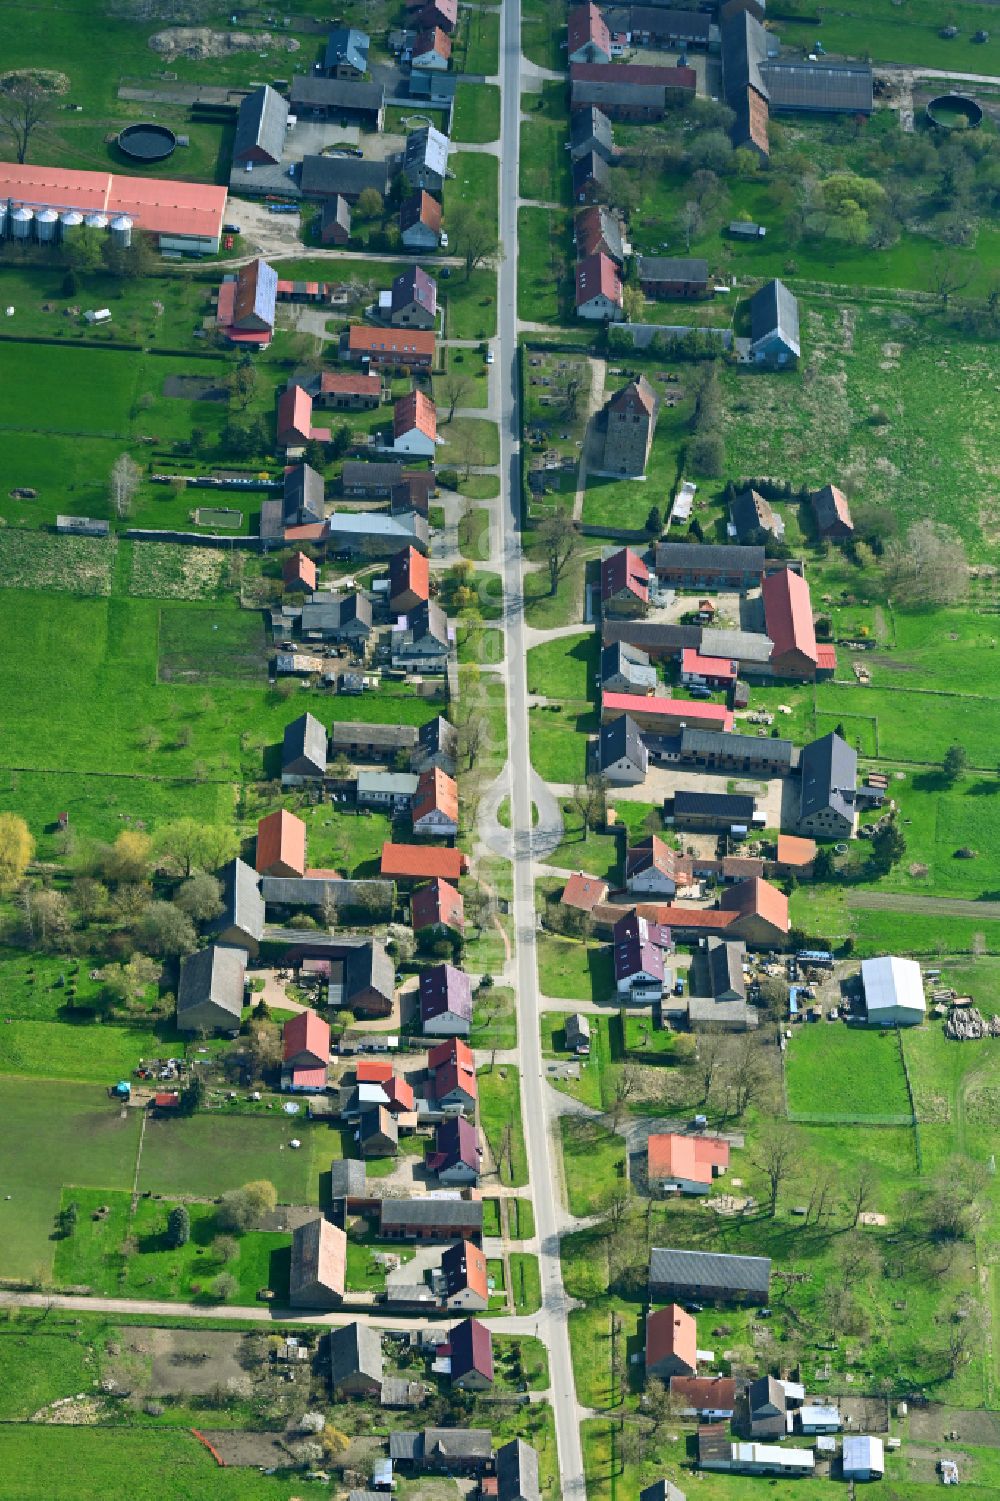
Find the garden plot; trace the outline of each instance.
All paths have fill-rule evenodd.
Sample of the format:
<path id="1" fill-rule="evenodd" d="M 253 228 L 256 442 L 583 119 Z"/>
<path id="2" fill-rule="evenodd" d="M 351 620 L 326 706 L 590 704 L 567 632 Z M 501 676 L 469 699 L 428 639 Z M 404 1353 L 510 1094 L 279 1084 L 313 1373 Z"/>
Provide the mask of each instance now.
<path id="1" fill-rule="evenodd" d="M 113 538 L 103 539 L 72 536 L 52 536 L 47 534 L 0 529 L 0 587 L 8 588 L 57 590 L 86 595 L 108 595 L 111 591 L 117 543 Z"/>
<path id="2" fill-rule="evenodd" d="M 231 609 L 194 610 L 184 606 L 163 606 L 159 612 L 158 655 L 158 679 L 162 682 L 199 683 L 218 677 L 243 680 L 261 679 L 264 675 L 266 643 L 262 618 L 258 613 Z"/>

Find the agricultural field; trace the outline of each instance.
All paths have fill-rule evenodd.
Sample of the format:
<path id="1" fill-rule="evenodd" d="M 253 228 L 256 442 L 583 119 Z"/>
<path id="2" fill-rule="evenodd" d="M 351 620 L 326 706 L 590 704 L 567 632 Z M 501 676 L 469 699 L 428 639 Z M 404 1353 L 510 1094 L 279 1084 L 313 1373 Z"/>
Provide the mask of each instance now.
<path id="1" fill-rule="evenodd" d="M 905 1122 L 911 1113 L 898 1036 L 893 1032 L 882 1033 L 825 1023 L 799 1026 L 794 1032 L 785 1055 L 786 1082 L 789 1111 L 793 1118 L 866 1121 L 897 1118 Z"/>

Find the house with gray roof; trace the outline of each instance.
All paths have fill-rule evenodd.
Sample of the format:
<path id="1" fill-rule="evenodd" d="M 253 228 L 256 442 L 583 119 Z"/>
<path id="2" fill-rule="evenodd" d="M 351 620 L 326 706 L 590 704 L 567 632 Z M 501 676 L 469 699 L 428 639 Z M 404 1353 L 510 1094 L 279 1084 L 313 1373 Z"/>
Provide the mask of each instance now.
<path id="1" fill-rule="evenodd" d="M 729 506 L 730 523 L 739 542 L 743 544 L 761 543 L 769 536 L 779 540 L 783 537 L 785 528 L 783 519 L 774 511 L 768 501 L 751 487 L 735 495 Z"/>
<path id="2" fill-rule="evenodd" d="M 266 84 L 244 96 L 239 107 L 232 154 L 234 164 L 243 167 L 249 164 L 279 164 L 283 156 L 289 111 L 288 101 Z"/>
<path id="3" fill-rule="evenodd" d="M 414 512 L 405 512 L 394 515 L 371 512 L 359 513 L 340 511 L 331 514 L 327 522 L 329 547 L 335 551 L 343 551 L 354 557 L 372 559 L 389 559 L 403 547 L 412 546 L 427 554 L 429 548 L 429 528 L 427 520 Z"/>
<path id="4" fill-rule="evenodd" d="M 604 647 L 601 656 L 601 687 L 603 692 L 647 694 L 655 690 L 657 682 L 656 670 L 651 664 L 647 653 L 624 642 L 615 642 Z"/>
<path id="5" fill-rule="evenodd" d="M 795 751 L 792 741 L 706 730 L 685 725 L 680 736 L 679 759 L 682 763 L 701 767 L 706 770 L 768 777 L 787 776 L 792 770 Z"/>
<path id="6" fill-rule="evenodd" d="M 323 476 L 308 463 L 299 463 L 287 469 L 284 476 L 283 507 L 283 523 L 288 527 L 322 522 L 325 516 L 325 493 Z"/>
<path id="7" fill-rule="evenodd" d="M 407 137 L 403 154 L 402 171 L 413 188 L 417 190 L 423 189 L 437 193 L 441 192 L 448 174 L 449 137 L 434 127 L 429 125 L 411 132 Z"/>
<path id="8" fill-rule="evenodd" d="M 368 58 L 370 46 L 370 37 L 358 28 L 339 26 L 329 32 L 324 55 L 323 70 L 326 76 L 347 79 L 361 79 L 368 71 Z"/>
<path id="9" fill-rule="evenodd" d="M 344 963 L 344 1005 L 356 1014 L 375 1017 L 390 1015 L 395 993 L 395 967 L 383 943 L 376 938 L 362 946 L 349 952 Z"/>
<path id="10" fill-rule="evenodd" d="M 707 295 L 709 288 L 709 274 L 707 261 L 701 259 L 640 255 L 637 259 L 637 275 L 644 294 L 650 298 L 699 297 Z"/>
<path id="11" fill-rule="evenodd" d="M 324 199 L 341 195 L 350 203 L 355 202 L 362 192 L 372 187 L 384 197 L 389 190 L 389 162 L 337 156 L 324 156 L 311 154 L 303 157 L 299 182 L 302 196 Z"/>
<path id="12" fill-rule="evenodd" d="M 181 961 L 176 1008 L 177 1030 L 184 1032 L 234 1031 L 240 1026 L 245 994 L 247 953 L 244 949 L 213 944 L 198 952 L 184 957 Z"/>
<path id="13" fill-rule="evenodd" d="M 391 659 L 393 668 L 413 672 L 444 673 L 446 669 L 451 650 L 447 619 L 442 609 L 431 600 L 417 606 L 405 619 L 405 623 L 394 628 L 391 637 Z"/>
<path id="14" fill-rule="evenodd" d="M 313 714 L 305 713 L 287 725 L 284 732 L 281 763 L 281 778 L 283 786 L 294 786 L 325 775 L 327 762 L 327 733 L 321 722 Z"/>
<path id="15" fill-rule="evenodd" d="M 359 125 L 374 131 L 382 130 L 385 95 L 383 83 L 326 77 L 316 74 L 296 74 L 291 81 L 290 96 L 291 111 L 299 118 L 339 120 L 346 118 L 349 124 Z"/>
<path id="16" fill-rule="evenodd" d="M 767 86 L 770 112 L 846 113 L 856 115 L 870 115 L 874 110 L 873 71 L 868 63 L 821 60 L 815 62 L 792 59 L 769 59 L 760 69 Z"/>
<path id="17" fill-rule="evenodd" d="M 707 941 L 707 957 L 709 982 L 713 999 L 717 1001 L 746 1001 L 746 984 L 743 967 L 746 950 L 743 942 L 730 942 L 710 936 Z"/>
<path id="18" fill-rule="evenodd" d="M 533 1446 L 518 1437 L 503 1444 L 497 1449 L 495 1460 L 497 1483 L 497 1501 L 540 1501 L 539 1466 L 538 1455 Z"/>
<path id="19" fill-rule="evenodd" d="M 857 786 L 857 755 L 853 748 L 835 731 L 803 747 L 800 756 L 801 790 L 798 831 L 814 838 L 847 840 L 853 834 L 856 814 L 855 797 Z"/>
<path id="20" fill-rule="evenodd" d="M 411 760 L 411 769 L 419 773 L 437 768 L 453 778 L 456 774 L 458 758 L 458 731 L 450 721 L 439 715 L 419 728 L 416 747 Z"/>
<path id="21" fill-rule="evenodd" d="M 415 1198 L 399 1199 L 383 1198 L 380 1204 L 379 1234 L 384 1239 L 405 1239 L 431 1242 L 480 1239 L 483 1227 L 483 1200 L 439 1196 L 429 1193 Z"/>
<path id="22" fill-rule="evenodd" d="M 763 547 L 700 543 L 659 542 L 655 550 L 655 570 L 661 582 L 669 587 L 712 590 L 727 589 L 743 591 L 758 586 L 764 571 L 765 555 Z"/>
<path id="23" fill-rule="evenodd" d="M 332 1391 L 335 1397 L 379 1397 L 383 1381 L 383 1367 L 380 1332 L 369 1325 L 356 1322 L 330 1330 L 330 1374 Z"/>
<path id="24" fill-rule="evenodd" d="M 628 714 L 622 714 L 616 719 L 602 726 L 600 732 L 598 757 L 601 774 L 613 785 L 638 785 L 644 781 L 648 770 L 648 752 L 636 723 Z"/>
<path id="25" fill-rule="evenodd" d="M 413 772 L 369 771 L 359 771 L 357 778 L 357 801 L 359 806 L 385 809 L 392 813 L 403 813 L 409 809 L 417 790 L 419 778 Z"/>
<path id="26" fill-rule="evenodd" d="M 255 870 L 241 859 L 235 858 L 219 871 L 222 888 L 223 910 L 208 929 L 215 942 L 247 950 L 252 955 L 256 955 L 264 933 L 265 919 L 265 904 L 260 888 L 260 877 Z"/>
<path id="27" fill-rule="evenodd" d="M 361 648 L 372 638 L 373 630 L 371 597 L 366 593 L 358 590 L 351 594 L 344 596 L 326 592 L 316 592 L 302 605 L 300 628 L 304 639 L 349 643 Z"/>
<path id="28" fill-rule="evenodd" d="M 573 111 L 570 118 L 570 154 L 572 162 L 591 153 L 602 158 L 605 163 L 611 164 L 617 155 L 613 137 L 613 127 L 608 117 L 596 105 L 588 105 Z"/>
<path id="29" fill-rule="evenodd" d="M 750 343 L 750 356 L 754 363 L 765 368 L 776 369 L 791 368 L 800 356 L 799 316 L 797 299 L 780 280 L 775 279 L 761 287 L 750 299 L 751 338 Z"/>
<path id="30" fill-rule="evenodd" d="M 330 750 L 333 757 L 344 755 L 355 761 L 391 761 L 399 754 L 415 755 L 418 744 L 418 732 L 414 726 L 342 721 L 337 720 L 331 726 Z"/>
<path id="31" fill-rule="evenodd" d="M 771 1264 L 770 1258 L 764 1257 L 653 1247 L 650 1253 L 649 1290 L 651 1299 L 658 1302 L 695 1299 L 707 1302 L 765 1303 L 769 1295 Z"/>

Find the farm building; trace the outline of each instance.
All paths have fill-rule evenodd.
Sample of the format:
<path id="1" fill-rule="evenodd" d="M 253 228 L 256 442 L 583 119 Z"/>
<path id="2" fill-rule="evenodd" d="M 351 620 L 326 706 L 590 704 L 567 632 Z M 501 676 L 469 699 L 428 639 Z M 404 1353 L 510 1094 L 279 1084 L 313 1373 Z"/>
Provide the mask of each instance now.
<path id="1" fill-rule="evenodd" d="M 867 1021 L 874 1026 L 918 1025 L 924 1021 L 926 1014 L 926 1002 L 920 966 L 916 960 L 891 956 L 862 960 L 861 975 Z"/>
<path id="2" fill-rule="evenodd" d="M 652 1376 L 665 1381 L 676 1375 L 693 1375 L 697 1368 L 697 1329 L 694 1317 L 676 1303 L 648 1313 L 646 1322 L 645 1367 L 647 1379 Z"/>
<path id="3" fill-rule="evenodd" d="M 380 1396 L 383 1379 L 383 1367 L 380 1335 L 377 1329 L 355 1322 L 330 1331 L 330 1370 L 332 1391 L 336 1397 L 350 1396 L 371 1398 Z"/>
<path id="4" fill-rule="evenodd" d="M 674 1133 L 649 1135 L 647 1146 L 647 1172 L 650 1188 L 662 1192 L 676 1191 L 684 1194 L 701 1195 L 708 1193 L 714 1178 L 726 1170 L 729 1162 L 729 1145 L 723 1139 Z"/>
<path id="5" fill-rule="evenodd" d="M 514 1438 L 497 1448 L 495 1460 L 497 1487 L 497 1501 L 540 1501 L 539 1466 L 537 1450 L 531 1445 L 519 1438 Z"/>
<path id="6" fill-rule="evenodd" d="M 461 1390 L 487 1390 L 492 1387 L 494 1379 L 494 1367 L 491 1331 L 477 1319 L 469 1318 L 452 1328 L 448 1337 L 451 1384 Z"/>
<path id="7" fill-rule="evenodd" d="M 853 835 L 856 815 L 855 796 L 857 781 L 857 754 L 837 732 L 832 732 L 802 748 L 800 756 L 801 791 L 798 827 L 800 833 L 814 838 L 847 839 Z"/>
<path id="8" fill-rule="evenodd" d="M 298 1308 L 331 1308 L 342 1303 L 345 1288 L 347 1241 L 346 1232 L 319 1215 L 293 1231 L 289 1291 L 290 1306 Z"/>
<path id="9" fill-rule="evenodd" d="M 884 1449 L 883 1440 L 878 1437 L 849 1435 L 844 1437 L 842 1453 L 842 1478 L 847 1481 L 870 1481 L 881 1479 L 885 1472 Z"/>
<path id="10" fill-rule="evenodd" d="M 771 1266 L 771 1258 L 655 1247 L 650 1252 L 649 1275 L 649 1295 L 653 1300 L 690 1299 L 725 1302 L 766 1303 L 769 1294 Z"/>
<path id="11" fill-rule="evenodd" d="M 616 785 L 639 785 L 645 780 L 648 767 L 648 752 L 635 721 L 629 714 L 625 713 L 608 723 L 601 726 L 599 741 L 599 761 L 601 773 L 609 783 Z"/>
<path id="12" fill-rule="evenodd" d="M 177 1026 L 179 1031 L 233 1031 L 239 1028 L 244 1003 L 247 955 L 244 950 L 229 946 L 211 945 L 182 959 L 177 997 Z"/>

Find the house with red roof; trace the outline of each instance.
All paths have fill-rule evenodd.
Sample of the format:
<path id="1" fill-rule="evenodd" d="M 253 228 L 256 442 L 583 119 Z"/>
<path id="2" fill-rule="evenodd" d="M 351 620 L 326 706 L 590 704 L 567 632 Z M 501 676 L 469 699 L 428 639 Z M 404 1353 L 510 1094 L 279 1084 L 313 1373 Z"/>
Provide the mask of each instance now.
<path id="1" fill-rule="evenodd" d="M 678 1404 L 681 1417 L 696 1416 L 709 1422 L 730 1420 L 735 1415 L 736 1383 L 735 1378 L 718 1376 L 675 1376 L 670 1378 L 670 1395 Z"/>
<path id="2" fill-rule="evenodd" d="M 761 586 L 766 633 L 773 643 L 770 664 L 776 676 L 809 679 L 815 678 L 818 661 L 818 654 L 809 587 L 802 575 L 786 567 L 766 575 Z"/>
<path id="3" fill-rule="evenodd" d="M 421 32 L 413 43 L 412 68 L 443 71 L 448 68 L 452 50 L 451 37 L 439 26 L 434 26 Z"/>
<path id="4" fill-rule="evenodd" d="M 774 870 L 779 874 L 787 875 L 794 873 L 797 877 L 807 879 L 811 878 L 818 847 L 816 841 L 810 838 L 785 834 L 779 834 L 777 841 L 776 858 L 774 862 Z"/>
<path id="5" fill-rule="evenodd" d="M 649 568 L 640 556 L 631 548 L 624 546 L 602 560 L 600 571 L 602 609 L 605 614 L 617 617 L 633 617 L 645 614 L 649 604 Z"/>
<path id="6" fill-rule="evenodd" d="M 372 370 L 383 369 L 402 371 L 431 368 L 434 361 L 436 342 L 434 332 L 417 329 L 397 329 L 351 325 L 341 349 L 341 355 Z"/>
<path id="7" fill-rule="evenodd" d="M 313 399 L 302 386 L 291 384 L 279 396 L 277 411 L 277 441 L 279 445 L 288 448 L 301 447 L 310 441 L 329 442 L 331 437 L 330 429 L 315 428 L 312 423 L 313 409 Z"/>
<path id="8" fill-rule="evenodd" d="M 402 549 L 392 557 L 389 563 L 389 597 L 390 609 L 397 614 L 407 614 L 421 604 L 427 603 L 430 597 L 429 559 L 413 546 Z"/>
<path id="9" fill-rule="evenodd" d="M 669 1133 L 649 1135 L 647 1146 L 647 1176 L 650 1190 L 661 1193 L 676 1192 L 691 1195 L 707 1194 L 715 1177 L 726 1171 L 729 1164 L 729 1145 L 724 1139 Z"/>
<path id="10" fill-rule="evenodd" d="M 442 1254 L 441 1269 L 445 1284 L 444 1301 L 448 1307 L 483 1312 L 489 1307 L 489 1287 L 485 1254 L 469 1241 L 461 1241 L 447 1248 Z"/>
<path id="11" fill-rule="evenodd" d="M 456 850 L 386 842 L 383 846 L 380 865 L 380 873 L 384 879 L 394 880 L 400 884 L 437 878 L 453 882 L 469 872 L 469 858 L 463 852 Z"/>
<path id="12" fill-rule="evenodd" d="M 830 483 L 810 495 L 811 505 L 818 533 L 823 539 L 844 540 L 854 535 L 854 526 L 847 498 L 841 490 Z"/>
<path id="13" fill-rule="evenodd" d="M 621 321 L 624 317 L 622 282 L 618 267 L 609 257 L 600 253 L 583 258 L 577 263 L 575 305 L 577 316 L 585 319 L 604 322 Z"/>
<path id="14" fill-rule="evenodd" d="M 465 929 L 464 908 L 464 899 L 458 890 L 443 879 L 436 878 L 414 892 L 411 901 L 411 923 L 415 933 L 448 932 L 461 935 Z"/>
<path id="15" fill-rule="evenodd" d="M 415 1095 L 413 1086 L 399 1076 L 394 1074 L 383 1085 L 383 1090 L 386 1097 L 387 1107 L 394 1116 L 415 1111 Z"/>
<path id="16" fill-rule="evenodd" d="M 315 591 L 317 586 L 317 571 L 316 564 L 302 552 L 295 551 L 283 564 L 282 571 L 283 586 L 286 591 L 309 594 Z"/>
<path id="17" fill-rule="evenodd" d="M 737 673 L 737 663 L 730 659 L 704 655 L 695 648 L 682 648 L 681 659 L 681 682 L 687 686 L 702 685 L 714 688 L 726 688 L 736 681 Z"/>
<path id="18" fill-rule="evenodd" d="M 450 1376 L 452 1386 L 465 1391 L 481 1391 L 491 1389 L 494 1381 L 494 1367 L 491 1331 L 476 1318 L 469 1318 L 451 1329 L 446 1347 L 438 1347 L 438 1354 L 447 1353 L 450 1363 Z"/>
<path id="19" fill-rule="evenodd" d="M 442 205 L 429 193 L 423 190 L 406 197 L 400 205 L 399 223 L 402 243 L 406 248 L 416 250 L 432 250 L 438 247 L 441 235 Z"/>
<path id="20" fill-rule="evenodd" d="M 673 848 L 657 835 L 651 835 L 627 850 L 625 872 L 627 890 L 637 895 L 670 899 L 675 895 L 679 882 L 676 867 L 676 854 Z"/>
<path id="21" fill-rule="evenodd" d="M 415 795 L 411 805 L 412 832 L 418 837 L 454 837 L 458 831 L 459 805 L 457 781 L 438 768 L 434 767 L 420 774 Z"/>
<path id="22" fill-rule="evenodd" d="M 393 1078 L 393 1065 L 390 1061 L 375 1059 L 363 1059 L 356 1062 L 354 1071 L 356 1083 L 380 1084 L 384 1085 Z"/>
<path id="23" fill-rule="evenodd" d="M 434 458 L 437 448 L 437 421 L 436 406 L 433 400 L 420 390 L 413 390 L 396 401 L 393 412 L 393 451 L 414 456 Z"/>
<path id="24" fill-rule="evenodd" d="M 281 1089 L 285 1092 L 314 1094 L 323 1092 L 327 1085 L 327 1071 L 330 1055 L 330 1029 L 328 1024 L 313 1011 L 305 1010 L 288 1019 L 283 1029 L 283 1060 L 281 1076 Z"/>
<path id="25" fill-rule="evenodd" d="M 285 809 L 279 809 L 259 820 L 256 841 L 255 868 L 260 875 L 292 877 L 304 877 L 306 870 L 306 825 L 299 817 Z"/>
<path id="26" fill-rule="evenodd" d="M 318 389 L 314 398 L 314 405 L 327 409 L 348 410 L 372 410 L 380 406 L 382 383 L 379 376 L 372 372 L 363 373 L 323 371 L 320 376 Z"/>
<path id="27" fill-rule="evenodd" d="M 761 877 L 737 882 L 723 890 L 719 898 L 720 915 L 733 916 L 726 933 L 726 938 L 742 938 L 748 945 L 760 948 L 781 947 L 786 944 L 790 926 L 788 897 L 778 888 Z"/>
<path id="28" fill-rule="evenodd" d="M 642 731 L 669 736 L 677 735 L 684 726 L 728 732 L 732 732 L 734 720 L 732 712 L 721 705 L 709 702 L 615 693 L 603 693 L 602 698 L 602 721 L 607 723 L 626 713 Z"/>
<path id="29" fill-rule="evenodd" d="M 611 40 L 609 30 L 603 16 L 594 3 L 587 3 L 574 6 L 567 15 L 568 55 L 570 63 L 609 63 L 611 59 Z"/>
<path id="30" fill-rule="evenodd" d="M 607 881 L 578 871 L 571 876 L 565 887 L 560 900 L 561 905 L 573 908 L 589 915 L 597 904 L 606 901 L 609 888 Z"/>
<path id="31" fill-rule="evenodd" d="M 645 1366 L 647 1379 L 654 1377 L 668 1382 L 672 1376 L 692 1376 L 697 1371 L 697 1328 L 695 1318 L 678 1304 L 671 1304 L 649 1313 L 646 1322 Z"/>

